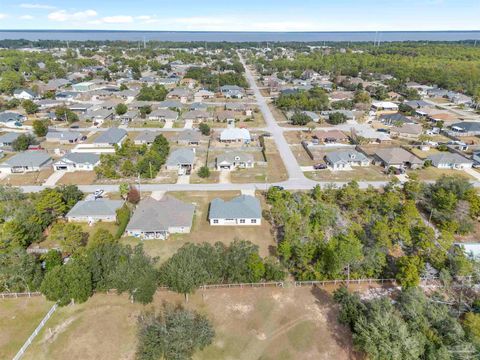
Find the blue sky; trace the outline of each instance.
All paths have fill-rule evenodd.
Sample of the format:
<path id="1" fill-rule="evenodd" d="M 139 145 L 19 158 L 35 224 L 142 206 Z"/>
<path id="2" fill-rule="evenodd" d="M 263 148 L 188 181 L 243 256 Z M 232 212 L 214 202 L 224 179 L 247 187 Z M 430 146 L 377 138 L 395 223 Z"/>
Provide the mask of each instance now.
<path id="1" fill-rule="evenodd" d="M 61 1 L 51 0 L 29 2 L 20 0 L 0 0 L 0 29 L 90 29 L 204 31 L 377 31 L 400 30 L 480 30 L 480 0 L 275 0 L 239 0 L 235 1 L 199 0 L 131 0 L 127 1 L 101 0 L 65 0 Z"/>

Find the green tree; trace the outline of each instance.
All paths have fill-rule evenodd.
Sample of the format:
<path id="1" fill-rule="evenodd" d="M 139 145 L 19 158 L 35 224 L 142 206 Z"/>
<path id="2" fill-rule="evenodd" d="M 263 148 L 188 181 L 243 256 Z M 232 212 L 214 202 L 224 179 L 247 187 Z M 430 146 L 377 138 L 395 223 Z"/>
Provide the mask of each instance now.
<path id="1" fill-rule="evenodd" d="M 48 132 L 49 120 L 34 120 L 32 126 L 33 126 L 33 130 L 36 136 L 38 137 L 42 137 L 46 136 L 47 132 Z"/>
<path id="2" fill-rule="evenodd" d="M 202 178 L 206 178 L 210 177 L 210 168 L 209 170 L 208 166 L 203 166 L 199 169 L 198 174 L 198 176 Z"/>
<path id="3" fill-rule="evenodd" d="M 39 107 L 37 104 L 36 104 L 31 100 L 25 100 L 22 102 L 22 106 L 27 114 L 34 114 L 38 111 Z"/>
<path id="4" fill-rule="evenodd" d="M 418 285 L 420 281 L 420 274 L 424 266 L 422 261 L 420 257 L 416 256 L 404 256 L 399 258 L 397 262 L 398 270 L 396 277 L 400 284 L 403 288 L 407 288 L 414 287 Z"/>
<path id="5" fill-rule="evenodd" d="M 335 125 L 341 124 L 346 122 L 347 120 L 347 118 L 345 114 L 339 112 L 335 112 L 330 114 L 327 122 L 330 124 Z"/>
<path id="6" fill-rule="evenodd" d="M 209 136 L 211 132 L 211 129 L 209 125 L 205 123 L 201 122 L 199 126 L 199 129 L 202 135 Z"/>
<path id="7" fill-rule="evenodd" d="M 47 272 L 51 270 L 55 267 L 60 266 L 64 263 L 63 262 L 62 256 L 60 252 L 54 249 L 50 249 L 42 258 L 45 263 L 45 271 Z"/>
<path id="8" fill-rule="evenodd" d="M 115 108 L 115 111 L 117 115 L 124 115 L 128 110 L 128 109 L 127 105 L 123 103 L 119 103 Z"/>
<path id="9" fill-rule="evenodd" d="M 21 134 L 19 137 L 12 142 L 12 149 L 15 151 L 23 151 L 27 150 L 30 145 L 37 144 L 37 142 L 34 136 L 30 134 Z"/>
<path id="10" fill-rule="evenodd" d="M 81 226 L 73 223 L 57 223 L 51 227 L 49 239 L 59 244 L 64 252 L 71 254 L 77 251 L 81 247 L 85 246 L 88 234 L 83 232 Z"/>

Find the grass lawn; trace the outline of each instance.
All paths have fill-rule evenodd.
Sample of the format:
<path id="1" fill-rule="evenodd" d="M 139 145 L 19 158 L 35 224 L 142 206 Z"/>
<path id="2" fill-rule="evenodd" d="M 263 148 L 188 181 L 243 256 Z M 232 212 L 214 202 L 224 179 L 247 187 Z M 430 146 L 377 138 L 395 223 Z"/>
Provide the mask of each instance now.
<path id="1" fill-rule="evenodd" d="M 144 121 L 134 121 L 129 123 L 128 126 L 128 127 L 135 128 L 163 128 L 165 124 L 166 123 L 156 120 L 148 120 Z"/>
<path id="2" fill-rule="evenodd" d="M 216 334 L 213 343 L 202 351 L 195 354 L 193 360 L 251 359 L 321 359 L 357 359 L 352 349 L 351 338 L 348 330 L 336 322 L 337 312 L 328 293 L 309 288 L 292 288 L 284 289 L 268 288 L 260 289 L 221 289 L 198 292 L 190 297 L 187 307 L 205 315 L 212 321 Z M 183 296 L 168 292 L 157 292 L 153 304 L 145 306 L 130 303 L 126 295 L 113 295 L 97 294 L 83 304 L 59 308 L 25 354 L 24 359 L 67 359 L 71 360 L 88 359 L 134 359 L 136 344 L 137 317 L 142 311 L 153 308 L 158 309 L 163 301 L 183 305 Z"/>
<path id="3" fill-rule="evenodd" d="M 431 166 L 427 168 L 416 170 L 412 170 L 407 173 L 410 174 L 417 174 L 419 180 L 423 181 L 436 180 L 443 176 L 461 176 L 466 178 L 470 180 L 476 180 L 471 176 L 463 171 L 447 169 L 439 169 Z"/>
<path id="4" fill-rule="evenodd" d="M 0 299 L 0 359 L 11 359 L 21 347 L 40 322 L 42 318 L 46 315 L 53 304 L 49 302 L 43 297 L 31 297 L 33 298 Z"/>
<path id="5" fill-rule="evenodd" d="M 305 176 L 312 180 L 319 181 L 353 181 L 351 180 L 360 181 L 388 181 L 392 178 L 385 174 L 384 174 L 381 168 L 373 166 L 367 167 L 355 167 L 350 171 L 332 171 L 328 169 L 322 170 L 317 171 L 305 172 Z"/>
<path id="6" fill-rule="evenodd" d="M 77 171 L 75 172 L 68 172 L 63 175 L 57 183 L 57 185 L 65 184 L 66 185 L 89 185 L 94 183 L 97 178 L 95 171 Z"/>
<path id="7" fill-rule="evenodd" d="M 0 181 L 1 184 L 6 184 L 14 186 L 33 185 L 42 185 L 49 176 L 53 174 L 53 168 L 46 168 L 48 169 L 43 169 L 37 172 L 32 172 L 21 174 L 11 174 L 6 177 Z"/>
<path id="8" fill-rule="evenodd" d="M 411 152 L 422 160 L 427 158 L 429 156 L 440 153 L 441 152 L 434 148 L 432 148 L 427 151 L 423 151 L 420 149 L 415 147 L 410 149 Z"/>
<path id="9" fill-rule="evenodd" d="M 145 251 L 150 255 L 159 257 L 161 263 L 170 257 L 183 245 L 188 242 L 195 243 L 200 243 L 207 242 L 212 244 L 218 241 L 228 244 L 232 242 L 235 238 L 248 240 L 259 246 L 260 254 L 266 256 L 274 252 L 276 245 L 271 232 L 271 226 L 267 221 L 263 220 L 261 226 L 224 226 L 214 227 L 209 225 L 208 219 L 208 212 L 210 201 L 217 197 L 225 199 L 230 199 L 241 194 L 233 190 L 228 192 L 174 192 L 170 194 L 186 202 L 190 202 L 196 205 L 196 211 L 194 216 L 192 229 L 190 234 L 177 234 L 171 235 L 166 241 L 156 240 L 143 241 Z M 123 243 L 133 245 L 138 244 L 141 240 L 134 238 L 129 237 L 121 239 Z M 262 202 L 263 202 L 263 197 L 258 196 Z"/>
<path id="10" fill-rule="evenodd" d="M 219 183 L 219 176 L 220 172 L 216 171 L 210 170 L 210 176 L 207 178 L 202 178 L 198 176 L 198 168 L 190 177 L 190 183 L 193 184 L 202 184 L 215 183 Z"/>

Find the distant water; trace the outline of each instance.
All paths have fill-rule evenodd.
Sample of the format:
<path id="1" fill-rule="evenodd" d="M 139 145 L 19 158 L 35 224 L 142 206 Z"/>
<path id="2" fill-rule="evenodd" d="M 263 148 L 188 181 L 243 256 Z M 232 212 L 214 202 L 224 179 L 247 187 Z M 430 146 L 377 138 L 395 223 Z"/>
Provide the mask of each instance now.
<path id="1" fill-rule="evenodd" d="M 180 32 L 158 31 L 122 31 L 70 30 L 0 30 L 0 39 L 53 40 L 85 41 L 90 40 L 98 41 L 107 40 L 137 41 L 144 40 L 191 42 L 189 41 L 228 42 L 311 42 L 334 41 L 347 41 L 358 42 L 379 40 L 383 42 L 398 41 L 447 41 L 480 40 L 480 31 L 424 31 L 366 32 Z"/>

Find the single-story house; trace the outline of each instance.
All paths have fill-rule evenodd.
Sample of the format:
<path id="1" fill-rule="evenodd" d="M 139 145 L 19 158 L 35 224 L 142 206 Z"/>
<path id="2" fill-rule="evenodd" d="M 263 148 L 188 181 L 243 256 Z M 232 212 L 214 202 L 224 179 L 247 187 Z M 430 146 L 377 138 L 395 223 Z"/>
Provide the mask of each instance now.
<path id="1" fill-rule="evenodd" d="M 14 124 L 19 123 L 19 124 L 23 122 L 27 119 L 24 115 L 14 112 L 8 111 L 4 111 L 6 112 L 0 112 L 0 123 L 7 124 Z"/>
<path id="2" fill-rule="evenodd" d="M 125 114 L 119 115 L 118 118 L 123 122 L 130 122 L 134 120 L 139 116 L 139 112 L 136 110 L 128 110 Z"/>
<path id="3" fill-rule="evenodd" d="M 216 116 L 217 120 L 221 122 L 234 123 L 236 118 L 236 116 L 235 112 L 231 111 L 221 111 L 216 114 Z"/>
<path id="4" fill-rule="evenodd" d="M 195 207 L 193 204 L 186 203 L 166 194 L 159 201 L 149 197 L 140 201 L 136 208 L 134 213 L 126 229 L 127 235 L 137 237 L 144 240 L 157 239 L 167 239 L 170 234 L 181 233 L 189 233 L 191 230 Z"/>
<path id="5" fill-rule="evenodd" d="M 328 166 L 333 170 L 351 170 L 352 167 L 359 166 L 367 166 L 370 164 L 370 160 L 363 154 L 355 150 L 350 149 L 341 150 L 335 151 L 330 152 L 325 155 L 324 159 Z"/>
<path id="6" fill-rule="evenodd" d="M 95 89 L 96 85 L 94 82 L 79 82 L 81 83 L 73 84 L 72 86 L 73 90 L 77 92 L 87 92 Z"/>
<path id="7" fill-rule="evenodd" d="M 452 133 L 458 136 L 473 136 L 480 135 L 480 122 L 466 121 L 462 122 L 461 122 L 453 124 L 451 126 Z"/>
<path id="8" fill-rule="evenodd" d="M 382 166 L 386 168 L 392 167 L 401 168 L 410 168 L 414 169 L 419 168 L 423 165 L 423 161 L 408 151 L 404 149 L 399 147 L 393 148 L 386 148 L 377 150 L 374 154 L 374 163 Z"/>
<path id="9" fill-rule="evenodd" d="M 413 123 L 413 121 L 409 118 L 399 113 L 394 113 L 392 114 L 384 114 L 379 117 L 379 120 L 386 125 L 392 126 L 395 125 L 403 124 L 408 123 Z"/>
<path id="10" fill-rule="evenodd" d="M 0 136 L 0 147 L 10 148 L 12 145 L 12 143 L 23 133 L 12 132 L 8 132 Z"/>
<path id="11" fill-rule="evenodd" d="M 123 129 L 117 128 L 111 128 L 101 133 L 97 138 L 93 140 L 92 144 L 97 147 L 107 147 L 116 145 L 121 146 L 122 142 L 126 139 L 127 135 L 127 131 Z"/>
<path id="12" fill-rule="evenodd" d="M 221 94 L 227 98 L 243 98 L 245 91 L 243 88 L 235 85 L 225 85 L 220 88 Z"/>
<path id="13" fill-rule="evenodd" d="M 81 133 L 73 131 L 49 131 L 46 135 L 46 141 L 49 142 L 56 142 L 62 144 L 67 144 L 76 143 L 81 136 Z"/>
<path id="14" fill-rule="evenodd" d="M 347 143 L 349 140 L 348 136 L 343 133 L 342 131 L 338 130 L 320 130 L 314 132 L 313 137 L 320 141 L 320 142 L 329 143 Z"/>
<path id="15" fill-rule="evenodd" d="M 183 88 L 176 88 L 167 94 L 166 97 L 168 99 L 177 99 L 182 103 L 186 103 L 189 99 L 191 96 L 191 91 L 187 89 Z"/>
<path id="16" fill-rule="evenodd" d="M 42 168 L 46 168 L 51 164 L 52 160 L 50 156 L 46 152 L 40 151 L 27 151 L 16 154 L 2 163 L 0 165 L 0 172 L 13 173 L 20 173 L 40 171 Z"/>
<path id="17" fill-rule="evenodd" d="M 213 120 L 213 117 L 211 113 L 206 111 L 200 110 L 190 110 L 183 115 L 183 119 L 186 120 L 191 120 L 195 122 L 201 122 L 211 120 Z"/>
<path id="18" fill-rule="evenodd" d="M 195 164 L 195 150 L 190 148 L 181 148 L 175 150 L 171 152 L 167 159 L 166 164 L 166 170 L 175 170 L 180 174 L 184 174 L 189 175 L 193 169 Z"/>
<path id="19" fill-rule="evenodd" d="M 141 145 L 145 144 L 147 145 L 151 145 L 155 139 L 159 134 L 158 132 L 148 130 L 144 130 L 138 134 L 134 140 L 134 144 L 137 145 Z"/>
<path id="20" fill-rule="evenodd" d="M 224 130 L 223 130 L 220 135 L 220 141 L 223 142 L 240 142 L 249 143 L 251 140 L 251 136 L 249 130 L 240 128 L 228 128 Z"/>
<path id="21" fill-rule="evenodd" d="M 391 128 L 390 133 L 391 136 L 396 137 L 410 138 L 415 139 L 419 137 L 423 132 L 423 127 L 419 124 L 404 123 L 400 126 Z"/>
<path id="22" fill-rule="evenodd" d="M 14 91 L 13 96 L 15 99 L 26 100 L 33 100 L 38 98 L 38 94 L 37 94 L 33 91 L 29 89 L 17 89 L 15 90 Z"/>
<path id="23" fill-rule="evenodd" d="M 373 111 L 393 112 L 398 112 L 398 105 L 392 102 L 382 101 L 374 101 L 371 106 Z"/>
<path id="24" fill-rule="evenodd" d="M 456 153 L 444 152 L 439 152 L 441 153 L 434 154 L 427 157 L 427 160 L 430 160 L 433 166 L 443 169 L 456 169 L 460 170 L 472 168 L 473 164 L 473 161 L 466 158 Z"/>
<path id="25" fill-rule="evenodd" d="M 182 145 L 195 146 L 199 145 L 201 141 L 201 134 L 198 130 L 190 129 L 185 129 L 178 134 L 177 139 L 177 143 Z"/>
<path id="26" fill-rule="evenodd" d="M 166 109 L 160 109 L 152 111 L 148 116 L 149 121 L 150 120 L 169 121 L 176 121 L 178 118 L 178 112 L 172 110 Z"/>
<path id="27" fill-rule="evenodd" d="M 194 94 L 194 101 L 196 102 L 200 102 L 206 99 L 210 99 L 215 97 L 215 93 L 214 92 L 203 89 L 201 89 Z"/>
<path id="28" fill-rule="evenodd" d="M 53 167 L 55 171 L 93 171 L 95 167 L 100 163 L 100 157 L 98 154 L 86 153 L 68 153 L 61 158 L 57 161 L 53 163 Z"/>
<path id="29" fill-rule="evenodd" d="M 252 225 L 261 226 L 262 211 L 260 201 L 255 197 L 248 195 L 242 195 L 231 200 L 227 201 L 217 198 L 211 201 L 209 212 L 209 221 L 211 226 L 234 226 L 239 225 L 241 226 Z"/>
<path id="30" fill-rule="evenodd" d="M 232 151 L 219 155 L 216 159 L 216 170 L 233 170 L 239 168 L 253 168 L 255 163 L 253 154 L 237 151 Z"/>
<path id="31" fill-rule="evenodd" d="M 66 217 L 68 221 L 77 222 L 85 222 L 92 223 L 100 221 L 109 222 L 116 222 L 116 211 L 122 207 L 124 203 L 122 200 L 113 200 L 100 198 L 102 199 L 98 199 L 89 201 L 78 201 L 71 210 L 67 213 Z"/>
<path id="32" fill-rule="evenodd" d="M 247 116 L 252 116 L 253 112 L 253 111 L 251 107 L 241 103 L 226 103 L 225 106 L 225 110 L 230 111 L 240 112 Z"/>

